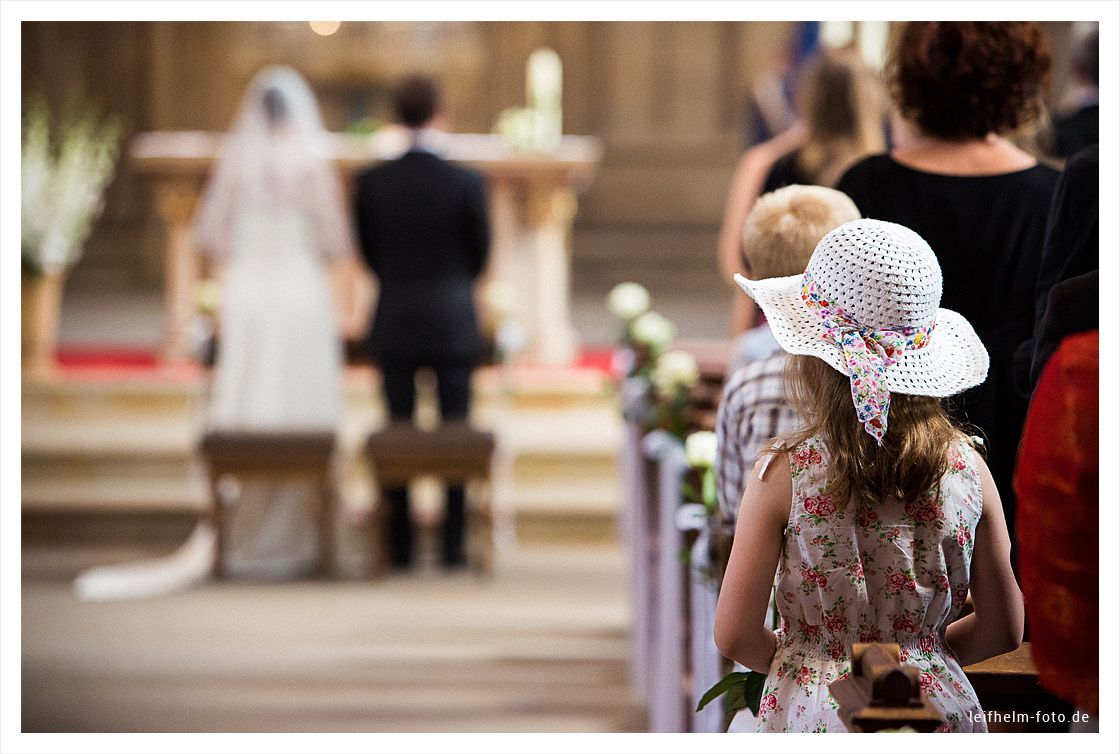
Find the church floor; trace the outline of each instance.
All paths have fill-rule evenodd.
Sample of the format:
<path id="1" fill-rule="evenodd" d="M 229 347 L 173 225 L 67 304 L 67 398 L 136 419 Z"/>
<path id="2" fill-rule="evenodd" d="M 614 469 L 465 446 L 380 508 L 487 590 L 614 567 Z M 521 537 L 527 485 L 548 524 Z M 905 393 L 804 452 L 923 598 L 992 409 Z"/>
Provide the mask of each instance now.
<path id="1" fill-rule="evenodd" d="M 499 553 L 495 575 L 489 578 L 422 568 L 417 574 L 370 581 L 301 582 L 285 584 L 211 583 L 174 596 L 114 603 L 81 603 L 71 593 L 70 580 L 81 567 L 146 555 L 135 548 L 25 544 L 22 601 L 23 731 L 602 732 L 638 730 L 643 717 L 628 691 L 626 561 L 618 544 L 515 545 Z"/>

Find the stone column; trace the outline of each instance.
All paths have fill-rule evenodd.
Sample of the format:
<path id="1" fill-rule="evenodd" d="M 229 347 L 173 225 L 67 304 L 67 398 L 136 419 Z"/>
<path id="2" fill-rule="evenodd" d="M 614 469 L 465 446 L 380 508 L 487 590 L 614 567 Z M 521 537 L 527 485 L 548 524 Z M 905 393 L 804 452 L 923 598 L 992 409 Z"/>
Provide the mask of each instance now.
<path id="1" fill-rule="evenodd" d="M 199 275 L 199 261 L 191 239 L 190 225 L 197 200 L 198 187 L 194 181 L 180 179 L 161 181 L 157 191 L 157 207 L 166 232 L 165 265 L 165 329 L 162 350 L 163 360 L 175 362 L 189 358 L 188 327 L 195 312 L 194 291 Z"/>
<path id="2" fill-rule="evenodd" d="M 533 183 L 530 187 L 526 202 L 526 252 L 532 278 L 530 287 L 523 295 L 527 296 L 533 341 L 530 348 L 534 363 L 550 365 L 567 365 L 576 357 L 577 339 L 570 317 L 570 264 L 569 233 L 577 206 L 574 191 L 564 184 Z"/>
<path id="3" fill-rule="evenodd" d="M 489 259 L 483 274 L 483 284 L 495 282 L 513 286 L 520 298 L 524 294 L 517 276 L 517 259 L 520 240 L 519 227 L 521 223 L 517 182 L 509 177 L 492 176 L 489 180 L 489 201 L 491 232 L 491 245 Z M 518 316 L 522 317 L 524 310 L 519 301 L 518 308 Z"/>

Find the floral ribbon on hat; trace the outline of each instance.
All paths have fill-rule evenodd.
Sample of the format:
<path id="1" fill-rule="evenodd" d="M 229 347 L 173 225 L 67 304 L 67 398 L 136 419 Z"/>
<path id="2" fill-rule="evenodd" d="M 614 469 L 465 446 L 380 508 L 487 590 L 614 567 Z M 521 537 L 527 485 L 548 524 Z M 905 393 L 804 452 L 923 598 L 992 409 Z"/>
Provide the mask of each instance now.
<path id="1" fill-rule="evenodd" d="M 886 383 L 886 370 L 896 363 L 896 356 L 905 350 L 917 350 L 927 345 L 936 323 L 925 326 L 902 326 L 873 330 L 862 325 L 825 296 L 810 273 L 806 271 L 803 277 L 801 296 L 806 306 L 817 313 L 825 327 L 823 338 L 841 348 L 850 378 L 852 396 L 858 420 L 881 447 L 886 432 L 891 395 Z"/>

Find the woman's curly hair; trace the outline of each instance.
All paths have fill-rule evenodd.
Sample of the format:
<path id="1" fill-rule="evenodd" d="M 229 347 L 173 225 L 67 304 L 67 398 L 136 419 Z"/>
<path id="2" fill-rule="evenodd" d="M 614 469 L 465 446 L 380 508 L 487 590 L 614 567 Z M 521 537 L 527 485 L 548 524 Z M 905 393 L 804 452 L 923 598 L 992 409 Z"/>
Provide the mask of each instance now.
<path id="1" fill-rule="evenodd" d="M 1043 30 L 1034 22 L 910 22 L 900 33 L 887 62 L 886 75 L 890 93 L 902 116 L 913 122 L 927 135 L 950 140 L 980 139 L 990 133 L 1004 134 L 1035 122 L 1042 111 L 1042 95 L 1049 82 L 1051 55 Z"/>

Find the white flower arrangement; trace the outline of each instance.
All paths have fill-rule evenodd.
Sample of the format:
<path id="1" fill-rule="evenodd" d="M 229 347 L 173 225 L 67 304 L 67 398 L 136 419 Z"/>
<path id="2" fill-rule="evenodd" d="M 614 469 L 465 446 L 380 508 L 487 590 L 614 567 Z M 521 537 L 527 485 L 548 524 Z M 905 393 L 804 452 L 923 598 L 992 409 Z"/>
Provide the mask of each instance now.
<path id="1" fill-rule="evenodd" d="M 653 368 L 651 375 L 651 379 L 658 392 L 666 397 L 672 395 L 679 390 L 686 390 L 692 387 L 699 378 L 699 371 L 695 356 L 685 351 L 676 350 L 667 352 L 660 356 Z"/>
<path id="2" fill-rule="evenodd" d="M 616 285 L 611 291 L 607 300 L 609 309 L 619 318 L 628 321 L 632 320 L 648 310 L 651 302 L 650 294 L 644 286 L 633 282 L 626 282 Z"/>
<path id="3" fill-rule="evenodd" d="M 488 309 L 499 321 L 512 316 L 517 310 L 519 302 L 517 289 L 510 284 L 497 281 L 491 281 L 486 284 L 483 293 L 483 299 Z"/>
<path id="4" fill-rule="evenodd" d="M 534 111 L 530 108 L 522 108 L 512 107 L 504 110 L 499 114 L 493 131 L 501 136 L 512 149 L 519 151 L 531 151 L 534 146 Z"/>
<path id="5" fill-rule="evenodd" d="M 717 456 L 717 437 L 714 431 L 697 431 L 688 435 L 685 441 L 685 458 L 691 467 L 699 469 L 708 469 L 713 467 Z"/>
<path id="6" fill-rule="evenodd" d="M 671 321 L 654 311 L 647 311 L 634 319 L 630 326 L 630 335 L 636 343 L 645 345 L 654 350 L 662 348 L 670 342 L 676 333 L 676 327 Z"/>
<path id="7" fill-rule="evenodd" d="M 682 482 L 682 497 L 697 507 L 710 522 L 712 517 L 718 513 L 718 495 L 716 487 L 715 466 L 718 452 L 717 435 L 711 431 L 694 431 L 686 436 L 684 451 L 686 461 L 695 473 Z"/>
<path id="8" fill-rule="evenodd" d="M 487 329 L 493 336 L 498 358 L 502 361 L 525 348 L 528 339 L 524 326 L 516 316 L 520 306 L 520 297 L 516 288 L 511 285 L 496 281 L 489 281 L 483 290 L 483 299 L 486 311 Z"/>
<path id="9" fill-rule="evenodd" d="M 220 307 L 221 297 L 221 288 L 217 281 L 212 278 L 208 278 L 197 282 L 194 289 L 194 295 L 196 307 L 199 312 L 208 315 L 212 315 L 216 313 Z"/>
<path id="10" fill-rule="evenodd" d="M 45 274 L 59 271 L 74 263 L 80 256 L 83 246 L 104 206 L 104 193 L 113 176 L 120 145 L 121 128 L 115 117 L 101 121 L 89 110 L 77 117 L 66 120 L 52 137 L 49 113 L 44 101 L 40 100 L 31 105 L 24 117 L 21 169 L 21 250 L 24 269 L 33 274 Z"/>

